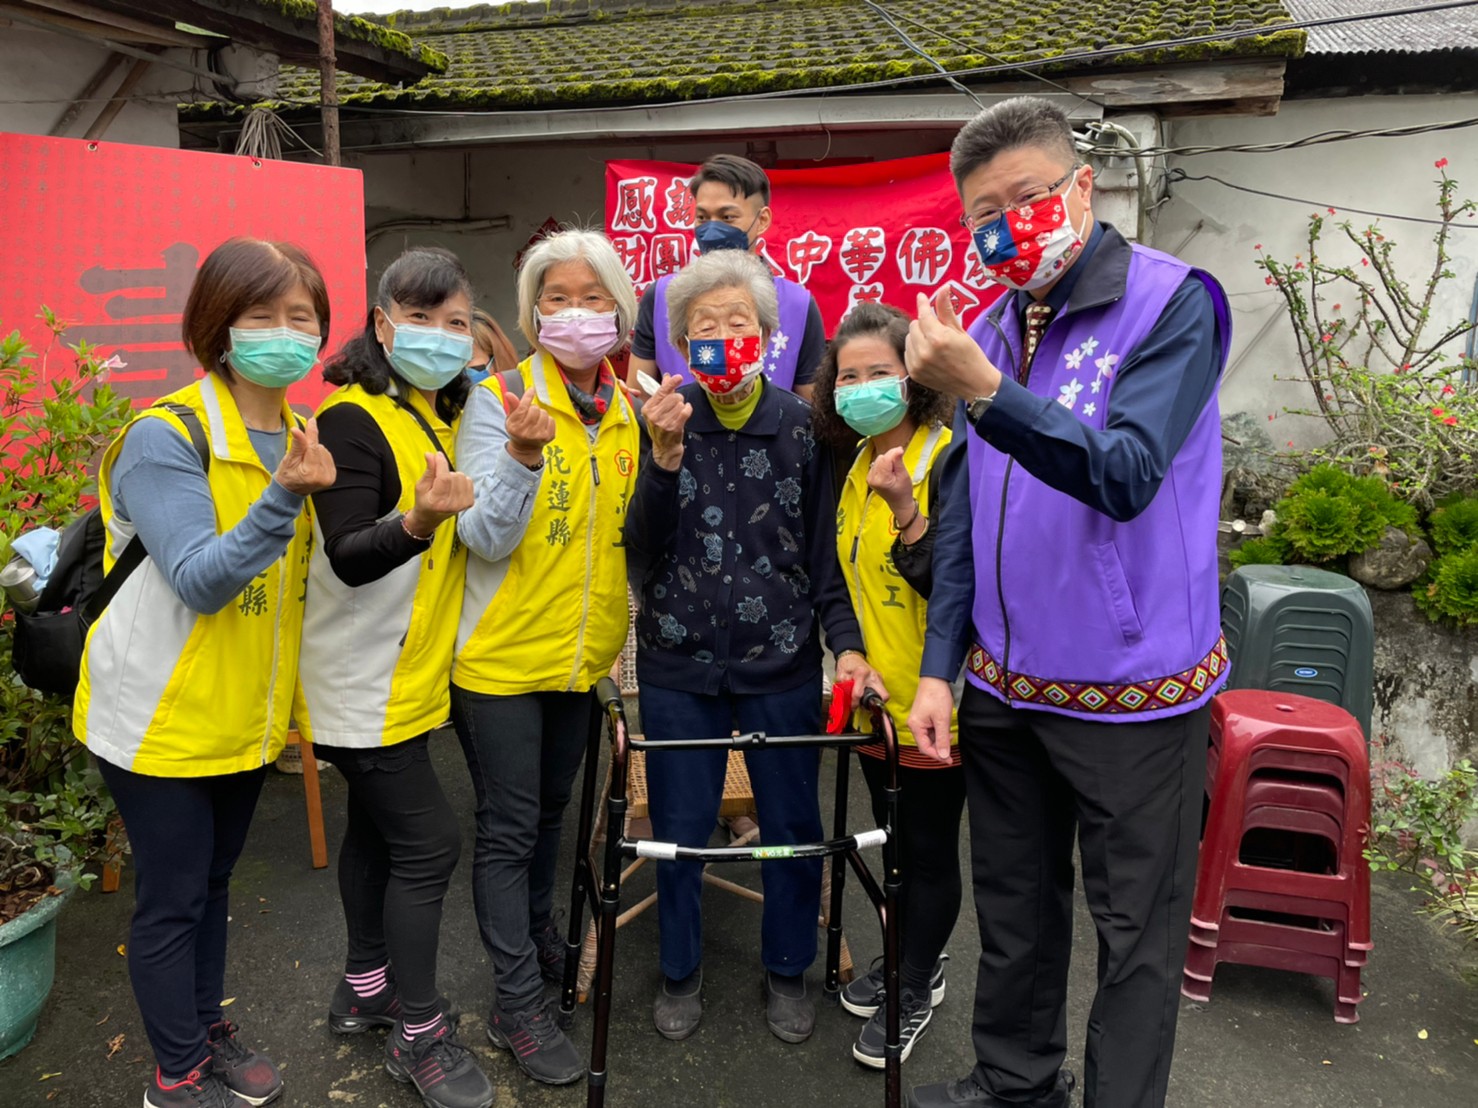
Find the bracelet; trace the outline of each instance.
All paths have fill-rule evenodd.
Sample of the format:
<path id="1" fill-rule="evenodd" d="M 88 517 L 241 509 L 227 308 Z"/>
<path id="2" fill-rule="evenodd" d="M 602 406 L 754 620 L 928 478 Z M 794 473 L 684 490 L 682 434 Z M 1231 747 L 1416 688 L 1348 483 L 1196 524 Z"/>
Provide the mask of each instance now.
<path id="1" fill-rule="evenodd" d="M 866 656 L 862 651 L 854 649 L 847 649 L 836 655 L 836 661 L 839 663 L 842 658 L 848 655 L 855 655 L 866 662 Z"/>
<path id="2" fill-rule="evenodd" d="M 922 513 L 921 505 L 915 498 L 914 503 L 915 511 L 913 515 L 907 523 L 898 525 L 898 533 L 901 537 L 913 524 L 917 522 Z M 895 514 L 894 519 L 897 525 L 897 517 Z"/>
<path id="3" fill-rule="evenodd" d="M 432 543 L 434 536 L 424 536 L 418 535 L 412 532 L 408 524 L 408 513 L 402 513 L 400 517 L 400 524 L 404 533 L 413 540 L 422 543 Z"/>

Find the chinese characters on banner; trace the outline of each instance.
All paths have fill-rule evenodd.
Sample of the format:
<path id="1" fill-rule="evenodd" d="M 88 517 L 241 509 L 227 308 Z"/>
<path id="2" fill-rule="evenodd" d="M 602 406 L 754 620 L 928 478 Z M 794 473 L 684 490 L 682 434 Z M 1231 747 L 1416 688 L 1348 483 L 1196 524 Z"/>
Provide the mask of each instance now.
<path id="1" fill-rule="evenodd" d="M 918 292 L 931 295 L 947 285 L 962 322 L 968 326 L 978 311 L 999 296 L 999 287 L 989 281 L 959 220 L 960 206 L 944 153 L 868 164 L 771 171 L 773 223 L 762 241 L 761 254 L 773 272 L 806 286 L 816 299 L 829 335 L 852 305 L 862 301 L 884 301 L 914 316 Z M 693 242 L 694 204 L 686 185 L 698 166 L 668 162 L 608 161 L 606 177 L 606 230 L 640 292 L 661 276 L 675 272 L 697 255 Z"/>
<path id="2" fill-rule="evenodd" d="M 332 325 L 325 357 L 363 325 L 365 306 L 365 259 L 362 179 L 356 170 L 149 147 L 0 133 L 0 226 L 6 227 L 6 250 L 0 253 L 0 334 L 18 329 L 39 353 L 46 350 L 52 336 L 36 316 L 43 303 L 71 325 L 61 342 L 93 344 L 104 359 L 116 354 L 124 366 L 110 371 L 109 382 L 138 408 L 198 378 L 200 370 L 181 340 L 181 315 L 196 271 L 209 251 L 236 235 L 295 242 L 307 250 L 323 273 L 330 296 Z M 330 391 L 317 368 L 288 392 L 289 401 L 300 410 L 311 410 Z M 50 350 L 48 370 L 70 368 L 71 353 L 58 346 Z"/>

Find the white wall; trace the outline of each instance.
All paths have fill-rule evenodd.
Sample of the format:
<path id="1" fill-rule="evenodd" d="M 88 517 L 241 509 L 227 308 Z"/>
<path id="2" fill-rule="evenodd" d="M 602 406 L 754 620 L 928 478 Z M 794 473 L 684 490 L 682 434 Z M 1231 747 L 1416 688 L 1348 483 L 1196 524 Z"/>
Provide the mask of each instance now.
<path id="1" fill-rule="evenodd" d="M 0 132 L 46 135 L 108 56 L 106 48 L 48 32 L 13 25 L 0 34 Z M 194 77 L 154 62 L 131 96 L 156 96 L 158 101 L 129 100 L 102 138 L 106 141 L 176 148 L 180 146 L 175 99 L 158 96 L 189 88 Z M 82 137 L 104 106 L 105 99 L 89 102 L 62 137 Z M 134 60 L 128 57 L 109 77 L 98 96 L 106 97 L 116 89 Z M 189 51 L 169 51 L 182 57 Z"/>
<path id="2" fill-rule="evenodd" d="M 1322 426 L 1320 421 L 1286 415 L 1284 407 L 1309 407 L 1314 399 L 1302 379 L 1282 297 L 1264 283 L 1265 273 L 1254 266 L 1256 243 L 1287 260 L 1304 247 L 1309 213 L 1333 206 L 1338 213 L 1325 224 L 1326 260 L 1355 262 L 1357 256 L 1351 244 L 1337 245 L 1331 224 L 1347 218 L 1361 231 L 1371 217 L 1343 212 L 1346 205 L 1390 213 L 1434 217 L 1438 158 L 1449 158 L 1448 174 L 1462 181 L 1457 197 L 1478 197 L 1478 133 L 1470 128 L 1410 137 L 1354 140 L 1276 153 L 1218 153 L 1183 157 L 1170 162 L 1191 174 L 1209 174 L 1243 185 L 1319 203 L 1292 203 L 1239 192 L 1211 182 L 1182 182 L 1173 186 L 1172 199 L 1160 211 L 1152 243 L 1214 273 L 1226 287 L 1234 308 L 1234 344 L 1222 398 L 1224 414 L 1243 410 L 1266 420 L 1275 446 L 1312 444 Z M 1173 120 L 1166 128 L 1169 145 L 1262 143 L 1288 140 L 1334 129 L 1370 129 L 1462 119 L 1478 115 L 1478 94 L 1383 96 L 1285 102 L 1276 117 Z M 1450 267 L 1456 275 L 1432 310 L 1435 323 L 1454 323 L 1468 317 L 1478 267 L 1478 221 L 1465 221 L 1475 229 L 1453 232 L 1449 241 Z M 1382 233 L 1397 244 L 1393 257 L 1407 262 L 1404 276 L 1415 285 L 1433 265 L 1433 226 L 1382 219 Z M 1259 339 L 1258 333 L 1275 311 L 1281 315 Z M 1329 304 L 1340 302 L 1342 293 L 1330 288 Z M 1299 377 L 1298 382 L 1279 382 L 1274 377 Z"/>

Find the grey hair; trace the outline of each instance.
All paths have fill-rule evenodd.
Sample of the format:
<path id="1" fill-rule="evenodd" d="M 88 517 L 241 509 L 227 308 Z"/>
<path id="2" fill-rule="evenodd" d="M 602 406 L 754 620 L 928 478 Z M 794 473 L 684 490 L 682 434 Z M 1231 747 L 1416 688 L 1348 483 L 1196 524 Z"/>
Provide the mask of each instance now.
<path id="1" fill-rule="evenodd" d="M 755 306 L 759 323 L 766 334 L 773 334 L 779 327 L 778 299 L 773 278 L 761 259 L 745 251 L 726 249 L 702 255 L 688 265 L 667 284 L 666 291 L 670 341 L 676 348 L 687 338 L 687 316 L 695 299 L 714 290 L 733 288 L 749 291 Z"/>
<path id="2" fill-rule="evenodd" d="M 615 300 L 620 341 L 612 349 L 618 349 L 628 341 L 637 313 L 637 301 L 632 281 L 610 241 L 600 232 L 575 228 L 566 228 L 539 240 L 524 257 L 517 280 L 518 320 L 519 329 L 532 345 L 538 346 L 538 301 L 542 293 L 546 273 L 551 267 L 564 262 L 583 260 L 590 266 L 599 282 Z"/>
<path id="3" fill-rule="evenodd" d="M 1077 153 L 1071 125 L 1065 113 L 1056 105 L 1040 97 L 1018 96 L 1001 102 L 981 111 L 962 128 L 953 141 L 950 154 L 950 168 L 957 187 L 974 171 L 1003 152 L 1024 147 L 1036 147 L 1062 159 L 1065 168 L 1078 163 Z"/>

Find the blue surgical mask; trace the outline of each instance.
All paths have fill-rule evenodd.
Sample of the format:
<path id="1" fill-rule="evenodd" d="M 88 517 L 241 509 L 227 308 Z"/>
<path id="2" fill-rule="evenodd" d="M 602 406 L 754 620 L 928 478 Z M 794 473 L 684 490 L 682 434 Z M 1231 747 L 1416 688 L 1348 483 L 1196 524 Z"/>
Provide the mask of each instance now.
<path id="1" fill-rule="evenodd" d="M 907 400 L 904 394 L 904 379 L 897 375 L 865 382 L 836 388 L 834 394 L 836 408 L 839 416 L 858 434 L 869 437 L 882 434 L 899 426 L 907 412 Z"/>
<path id="2" fill-rule="evenodd" d="M 321 336 L 304 333 L 292 327 L 263 328 L 232 328 L 228 330 L 231 344 L 224 357 L 228 365 L 247 380 L 267 388 L 284 388 L 304 379 L 318 360 Z"/>
<path id="3" fill-rule="evenodd" d="M 454 379 L 469 363 L 475 351 L 471 335 L 457 335 L 437 327 L 406 323 L 397 324 L 388 320 L 396 338 L 392 348 L 384 348 L 386 356 L 398 374 L 408 383 L 417 389 L 438 390 Z"/>
<path id="4" fill-rule="evenodd" d="M 750 247 L 747 230 L 721 220 L 711 220 L 698 225 L 695 231 L 695 238 L 700 252 L 705 254 L 728 249 L 747 251 Z"/>

